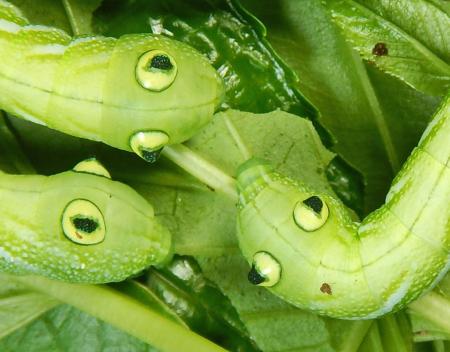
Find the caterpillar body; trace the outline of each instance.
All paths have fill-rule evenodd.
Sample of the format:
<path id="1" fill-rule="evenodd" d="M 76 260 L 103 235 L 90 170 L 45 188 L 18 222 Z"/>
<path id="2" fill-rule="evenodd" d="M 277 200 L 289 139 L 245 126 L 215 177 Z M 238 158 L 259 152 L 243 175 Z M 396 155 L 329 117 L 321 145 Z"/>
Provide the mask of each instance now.
<path id="1" fill-rule="evenodd" d="M 434 286 L 450 269 L 450 99 L 447 95 L 443 104 L 424 133 L 421 140 L 395 179 L 386 198 L 386 203 L 359 223 L 354 223 L 343 203 L 328 195 L 319 193 L 300 182 L 296 182 L 275 172 L 267 163 L 257 159 L 251 159 L 242 165 L 238 171 L 239 207 L 237 229 L 240 249 L 251 266 L 248 278 L 251 283 L 268 287 L 275 294 L 299 307 L 337 318 L 356 319 L 370 319 L 402 308 L 411 301 Z"/>
<path id="2" fill-rule="evenodd" d="M 87 283 L 104 283 L 114 281 L 121 281 L 153 264 L 159 264 L 171 256 L 171 234 L 156 220 L 152 206 L 144 199 L 128 186 L 110 179 L 107 171 L 96 160 L 88 160 L 78 164 L 73 170 L 50 176 L 32 175 L 11 175 L 0 172 L 0 271 L 18 274 L 34 274 L 65 281 Z"/>
<path id="3" fill-rule="evenodd" d="M 75 136 L 103 142 L 117 148 L 135 152 L 148 161 L 153 162 L 164 145 L 180 143 L 190 138 L 212 118 L 215 109 L 221 101 L 223 89 L 221 80 L 207 60 L 192 48 L 180 42 L 161 36 L 146 34 L 131 34 L 116 38 L 93 36 L 73 38 L 63 31 L 58 29 L 39 25 L 31 25 L 18 9 L 4 0 L 0 0 L 0 92 L 0 108 L 20 117 Z"/>

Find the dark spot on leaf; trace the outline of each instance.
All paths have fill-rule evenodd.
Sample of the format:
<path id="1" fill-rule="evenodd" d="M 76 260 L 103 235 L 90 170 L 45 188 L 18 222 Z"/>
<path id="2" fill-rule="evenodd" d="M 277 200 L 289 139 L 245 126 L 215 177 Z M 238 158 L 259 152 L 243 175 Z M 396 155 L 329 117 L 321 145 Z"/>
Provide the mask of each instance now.
<path id="1" fill-rule="evenodd" d="M 388 55 L 388 49 L 385 43 L 382 43 L 380 42 L 376 44 L 375 45 L 372 50 L 372 54 L 378 56 L 383 56 Z"/>
<path id="2" fill-rule="evenodd" d="M 257 285 L 265 281 L 265 278 L 259 274 L 254 265 L 252 267 L 248 274 L 248 281 L 254 285 Z"/>
<path id="3" fill-rule="evenodd" d="M 325 293 L 329 295 L 332 295 L 332 290 L 330 285 L 326 283 L 323 283 L 320 288 L 320 291 L 323 293 Z"/>
<path id="4" fill-rule="evenodd" d="M 91 233 L 95 231 L 98 227 L 98 223 L 94 220 L 89 218 L 81 218 L 77 217 L 71 220 L 76 229 L 83 232 L 87 233 Z"/>
<path id="5" fill-rule="evenodd" d="M 317 196 L 312 196 L 302 202 L 310 208 L 315 212 L 318 214 L 320 214 L 321 210 L 322 210 L 323 204 L 322 200 Z"/>
<path id="6" fill-rule="evenodd" d="M 159 158 L 162 148 L 154 151 L 145 150 L 142 150 L 142 155 L 143 159 L 150 163 L 155 163 Z"/>
<path id="7" fill-rule="evenodd" d="M 151 60 L 150 67 L 153 68 L 163 70 L 169 70 L 173 68 L 172 62 L 171 61 L 169 57 L 165 55 L 155 55 Z"/>

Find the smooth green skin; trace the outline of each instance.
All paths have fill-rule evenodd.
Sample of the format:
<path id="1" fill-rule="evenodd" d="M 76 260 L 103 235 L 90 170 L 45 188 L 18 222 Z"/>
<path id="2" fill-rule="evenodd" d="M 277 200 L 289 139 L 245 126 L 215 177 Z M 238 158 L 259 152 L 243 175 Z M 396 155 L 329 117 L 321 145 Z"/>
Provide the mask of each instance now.
<path id="1" fill-rule="evenodd" d="M 73 38 L 57 28 L 30 25 L 17 8 L 4 1 L 0 0 L 0 92 L 0 108 L 20 117 L 75 136 L 100 141 L 120 149 L 131 151 L 129 139 L 136 132 L 152 130 L 162 131 L 169 135 L 169 144 L 180 143 L 190 138 L 211 120 L 215 109 L 221 101 L 223 92 L 222 82 L 213 68 L 203 56 L 187 45 L 161 36 L 145 34 L 129 34 L 116 39 L 96 36 Z M 135 70 L 139 57 L 145 52 L 156 49 L 163 50 L 173 57 L 178 67 L 178 73 L 172 85 L 162 92 L 149 91 L 141 86 L 136 79 Z"/>
<path id="2" fill-rule="evenodd" d="M 450 95 L 448 95 L 411 155 L 395 179 L 386 198 L 386 203 L 359 223 L 353 222 L 348 211 L 340 201 L 328 195 L 316 192 L 300 181 L 296 182 L 273 172 L 269 166 L 253 159 L 242 165 L 238 172 L 238 186 L 240 193 L 238 220 L 238 237 L 241 250 L 250 264 L 254 255 L 260 251 L 269 252 L 281 265 L 281 279 L 276 285 L 270 288 L 272 292 L 297 306 L 336 318 L 355 319 L 371 319 L 402 308 L 420 295 L 432 288 L 449 271 L 450 262 Z M 312 232 L 303 231 L 294 221 L 293 212 L 296 204 L 313 195 L 319 195 L 327 203 L 330 213 L 328 219 L 322 227 Z M 331 294 L 321 291 L 322 284 L 327 284 L 331 289 Z"/>
<path id="3" fill-rule="evenodd" d="M 12 175 L 0 173 L 0 271 L 18 274 L 35 274 L 62 281 L 85 283 L 103 283 L 122 280 L 147 268 L 148 266 L 161 263 L 170 257 L 171 237 L 169 231 L 158 222 L 154 215 L 153 207 L 130 187 L 105 177 L 91 174 L 69 171 L 50 176 L 32 175 Z M 73 242 L 64 235 L 61 224 L 62 215 L 67 205 L 74 199 L 86 199 L 95 204 L 103 214 L 106 230 L 105 238 L 101 243 L 90 245 L 82 245 Z"/>

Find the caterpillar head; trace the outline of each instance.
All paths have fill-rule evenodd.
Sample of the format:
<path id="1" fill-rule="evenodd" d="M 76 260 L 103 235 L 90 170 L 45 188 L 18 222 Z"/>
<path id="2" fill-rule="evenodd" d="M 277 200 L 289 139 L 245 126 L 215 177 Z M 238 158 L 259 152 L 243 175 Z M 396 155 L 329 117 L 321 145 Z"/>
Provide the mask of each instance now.
<path id="1" fill-rule="evenodd" d="M 160 36 L 152 36 L 140 34 L 132 34 L 120 38 L 117 42 L 109 69 L 110 75 L 106 89 L 104 105 L 104 128 L 109 130 L 106 139 L 119 140 L 124 149 L 133 151 L 149 162 L 155 162 L 162 147 L 166 145 L 180 143 L 190 138 L 209 122 L 216 108 L 220 105 L 223 95 L 222 81 L 214 69 L 202 55 L 186 44 Z"/>
<path id="2" fill-rule="evenodd" d="M 338 201 L 327 195 L 315 192 L 301 184 L 275 172 L 269 163 L 256 159 L 250 159 L 239 168 L 237 177 L 239 193 L 238 232 L 239 245 L 244 256 L 250 265 L 248 280 L 251 284 L 268 287 L 272 292 L 297 306 L 329 315 L 344 316 L 357 314 L 350 309 L 363 309 L 356 304 L 347 311 L 338 312 L 339 306 L 348 301 L 348 287 L 362 283 L 355 283 L 351 274 L 360 268 L 359 255 L 349 256 L 355 243 L 355 239 L 349 236 L 350 230 L 340 224 L 348 221 L 343 221 L 344 208 Z"/>
<path id="3" fill-rule="evenodd" d="M 171 235 L 155 218 L 152 206 L 144 199 L 128 186 L 111 180 L 107 171 L 94 159 L 77 165 L 74 170 L 48 177 L 39 196 L 39 200 L 34 208 L 37 220 L 36 228 L 45 229 L 38 242 L 43 244 L 45 256 L 39 261 L 44 268 L 41 274 L 52 278 L 71 281 L 98 283 L 122 280 L 144 269 L 150 265 L 160 263 L 166 259 L 170 251 Z"/>

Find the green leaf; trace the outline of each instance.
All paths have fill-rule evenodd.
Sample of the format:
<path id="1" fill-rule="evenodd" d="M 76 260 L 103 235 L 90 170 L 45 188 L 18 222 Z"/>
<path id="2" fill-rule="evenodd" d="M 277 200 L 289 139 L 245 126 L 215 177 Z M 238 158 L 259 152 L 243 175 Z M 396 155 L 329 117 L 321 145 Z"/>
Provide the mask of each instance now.
<path id="1" fill-rule="evenodd" d="M 81 351 L 86 352 L 119 351 L 123 351 L 148 352 L 157 350 L 138 339 L 133 337 L 118 329 L 74 308 L 67 305 L 62 305 L 47 313 L 42 317 L 34 321 L 29 325 L 17 331 L 0 341 L 0 351 L 29 352 L 42 352 L 46 351 L 63 352 Z"/>
<path id="2" fill-rule="evenodd" d="M 101 4 L 102 0 L 61 0 L 67 15 L 72 31 L 73 35 L 79 35 L 92 33 L 92 27 L 91 29 L 92 19 L 92 14 L 97 7 Z"/>
<path id="3" fill-rule="evenodd" d="M 248 265 L 240 255 L 228 255 L 223 257 L 213 258 L 197 258 L 206 276 L 219 284 L 225 294 L 230 298 L 247 328 L 250 335 L 263 351 L 282 351 L 286 350 L 305 351 L 332 351 L 329 341 L 329 336 L 326 325 L 323 319 L 313 314 L 294 308 L 271 294 L 263 288 L 250 285 L 246 279 L 246 274 L 249 269 Z"/>
<path id="4" fill-rule="evenodd" d="M 437 106 L 439 99 L 419 93 L 397 79 L 383 74 L 369 65 L 365 66 L 345 40 L 340 31 L 332 22 L 328 13 L 319 0 L 300 1 L 296 0 L 281 0 L 276 7 L 271 0 L 242 0 L 242 3 L 268 27 L 267 38 L 276 50 L 300 78 L 298 86 L 320 111 L 321 115 L 319 122 L 331 132 L 336 142 L 333 149 L 364 176 L 366 186 L 365 191 L 365 214 L 382 204 L 392 178 L 417 142 L 430 117 Z"/>
<path id="5" fill-rule="evenodd" d="M 411 86 L 426 93 L 433 95 L 444 95 L 450 86 L 450 37 L 448 33 L 450 22 L 450 18 L 446 12 L 438 6 L 425 0 L 401 0 L 397 1 L 367 0 L 352 1 L 348 0 L 325 0 L 326 6 L 330 9 L 334 21 L 341 27 L 346 38 L 364 59 L 373 63 L 383 70 L 403 80 Z"/>
<path id="6" fill-rule="evenodd" d="M 30 0 L 8 0 L 20 9 L 32 24 L 51 26 L 57 27 L 69 33 L 72 33 L 71 27 L 62 2 L 61 0 L 42 0 L 38 1 Z"/>
<path id="7" fill-rule="evenodd" d="M 161 350 L 173 351 L 177 350 L 178 346 L 182 345 L 188 350 L 203 352 L 223 351 L 223 349 L 206 339 L 190 331 L 172 320 L 152 310 L 147 306 L 132 298 L 104 285 L 71 284 L 36 276 L 9 276 L 10 280 L 14 280 L 27 287 L 55 298 L 85 312 L 92 316 L 102 320 Z"/>
<path id="8" fill-rule="evenodd" d="M 0 276 L 0 339 L 19 329 L 54 307 L 60 303 L 57 300 L 42 294 L 31 291 L 23 286 L 12 281 L 5 277 Z M 0 344 L 0 350 L 3 350 Z"/>
<path id="9" fill-rule="evenodd" d="M 191 329 L 232 351 L 257 351 L 256 347 L 249 341 L 247 331 L 230 302 L 212 282 L 206 279 L 197 263 L 193 258 L 185 256 L 176 256 L 168 266 L 159 270 L 151 268 L 142 279 L 148 290 L 152 292 L 168 305 L 182 319 L 188 324 Z"/>
<path id="10" fill-rule="evenodd" d="M 273 295 L 266 289 L 249 284 L 246 276 L 250 268 L 241 255 L 227 255 L 214 258 L 197 257 L 205 275 L 218 284 L 226 295 L 230 298 L 247 328 L 251 337 L 263 351 L 306 351 L 310 352 L 323 351 L 334 351 L 345 352 L 356 351 L 370 325 L 370 321 L 358 322 L 329 319 L 296 308 Z"/>
<path id="11" fill-rule="evenodd" d="M 5 114 L 0 110 L 0 172 L 2 171 L 10 173 L 20 173 L 31 174 L 35 172 L 24 153 L 16 137 L 12 131 Z"/>

